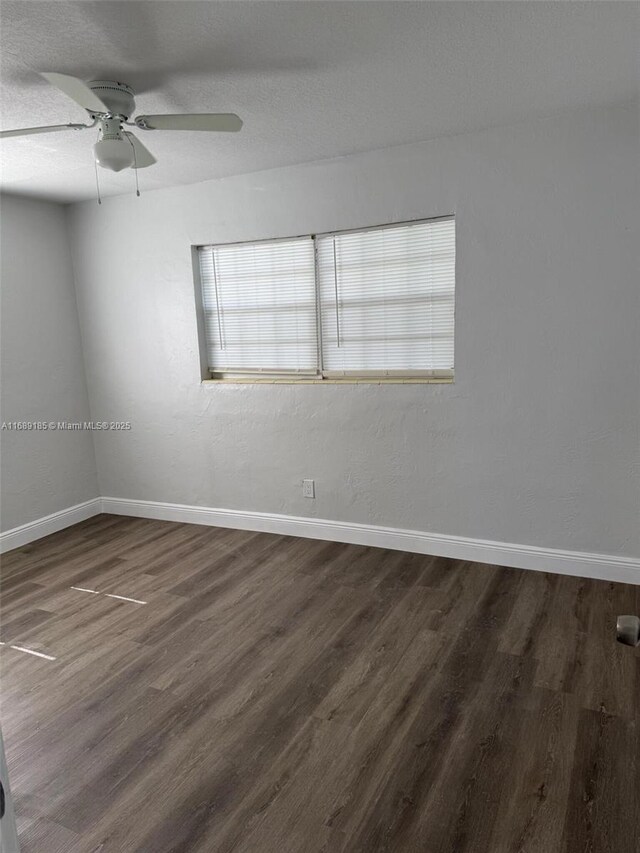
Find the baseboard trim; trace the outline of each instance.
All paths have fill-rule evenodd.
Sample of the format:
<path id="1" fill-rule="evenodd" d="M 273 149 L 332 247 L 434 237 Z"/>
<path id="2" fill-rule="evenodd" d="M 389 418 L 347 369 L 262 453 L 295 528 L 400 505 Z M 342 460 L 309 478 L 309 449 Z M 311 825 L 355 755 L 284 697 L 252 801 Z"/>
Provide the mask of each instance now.
<path id="1" fill-rule="evenodd" d="M 113 514 L 265 532 L 385 548 L 491 564 L 628 583 L 640 585 L 640 561 L 629 557 L 555 549 L 363 524 L 249 511 L 228 510 L 170 503 L 103 497 L 102 512 Z"/>
<path id="2" fill-rule="evenodd" d="M 98 497 L 64 509 L 28 523 L 0 533 L 0 554 L 18 548 L 94 516 L 102 512 L 102 499 Z"/>
<path id="3" fill-rule="evenodd" d="M 83 521 L 102 512 L 111 514 L 257 531 L 384 548 L 525 569 L 594 578 L 640 585 L 640 561 L 629 557 L 556 549 L 364 524 L 259 512 L 222 509 L 171 503 L 103 497 L 86 501 L 0 534 L 0 553 L 4 553 Z"/>

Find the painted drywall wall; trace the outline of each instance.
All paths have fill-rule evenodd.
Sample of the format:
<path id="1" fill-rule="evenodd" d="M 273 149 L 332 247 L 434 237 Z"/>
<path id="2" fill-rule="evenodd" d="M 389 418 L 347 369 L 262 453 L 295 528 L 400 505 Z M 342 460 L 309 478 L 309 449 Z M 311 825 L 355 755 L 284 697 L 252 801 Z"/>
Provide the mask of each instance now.
<path id="1" fill-rule="evenodd" d="M 640 347 L 638 340 L 638 108 L 628 104 L 482 132 L 178 188 L 144 192 L 145 172 L 141 173 L 142 194 L 69 207 L 69 222 L 93 418 L 132 422 L 132 430 L 95 435 L 101 495 L 361 522 L 532 545 L 634 556 L 639 554 Z M 201 385 L 190 245 L 201 243 L 258 239 L 357 227 L 453 213 L 457 222 L 456 378 L 451 386 L 292 386 Z M 316 500 L 302 498 L 301 478 L 316 478 Z"/>
<path id="2" fill-rule="evenodd" d="M 80 332 L 64 208 L 59 205 L 3 195 L 0 204 L 1 266 L 0 271 L 1 363 L 2 406 L 0 416 L 1 422 L 83 423 L 90 420 Z M 22 430 L 3 428 L 0 432 L 0 521 L 3 532 L 96 497 L 98 493 L 95 459 L 91 432 L 72 430 Z"/>

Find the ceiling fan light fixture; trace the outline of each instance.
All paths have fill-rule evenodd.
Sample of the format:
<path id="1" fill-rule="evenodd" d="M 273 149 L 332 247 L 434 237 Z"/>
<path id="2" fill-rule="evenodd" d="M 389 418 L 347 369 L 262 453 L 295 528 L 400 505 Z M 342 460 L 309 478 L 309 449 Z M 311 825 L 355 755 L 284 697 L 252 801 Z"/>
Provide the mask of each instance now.
<path id="1" fill-rule="evenodd" d="M 130 168 L 134 163 L 134 151 L 132 145 L 127 139 L 121 138 L 102 139 L 95 143 L 94 148 L 95 161 L 102 167 L 111 171 L 118 172 L 126 168 Z"/>

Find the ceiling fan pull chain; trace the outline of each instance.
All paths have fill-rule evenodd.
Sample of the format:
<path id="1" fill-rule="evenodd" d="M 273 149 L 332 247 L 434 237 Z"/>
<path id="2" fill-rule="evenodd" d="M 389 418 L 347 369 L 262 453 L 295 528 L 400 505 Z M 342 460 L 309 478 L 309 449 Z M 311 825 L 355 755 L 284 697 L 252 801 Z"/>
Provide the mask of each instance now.
<path id="1" fill-rule="evenodd" d="M 129 142 L 133 150 L 134 163 L 133 166 L 135 174 L 136 188 L 136 193 L 137 197 L 140 197 L 139 183 L 138 176 L 137 162 L 136 151 L 136 147 L 129 136 L 125 133 L 125 137 Z"/>
<path id="2" fill-rule="evenodd" d="M 135 146 L 134 149 L 134 166 L 136 185 L 136 193 L 137 197 L 140 197 L 139 182 L 138 175 L 138 171 L 135 158 Z"/>
<path id="3" fill-rule="evenodd" d="M 94 164 L 96 181 L 97 197 L 97 201 L 98 205 L 101 205 L 101 198 L 99 185 L 99 181 L 97 165 L 97 162 L 94 158 Z"/>

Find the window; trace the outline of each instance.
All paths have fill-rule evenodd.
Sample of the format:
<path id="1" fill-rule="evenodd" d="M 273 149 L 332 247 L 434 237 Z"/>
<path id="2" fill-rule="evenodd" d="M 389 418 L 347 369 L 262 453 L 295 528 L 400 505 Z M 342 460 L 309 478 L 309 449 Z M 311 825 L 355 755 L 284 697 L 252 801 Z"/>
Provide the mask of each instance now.
<path id="1" fill-rule="evenodd" d="M 265 378 L 370 379 L 426 379 L 447 380 L 453 378 L 454 352 L 455 224 L 453 217 L 310 237 L 198 248 L 209 369 L 213 377 L 253 376 Z"/>
<path id="2" fill-rule="evenodd" d="M 199 252 L 201 281 L 209 368 L 214 373 L 317 374 L 317 336 L 314 245 L 311 238 L 201 247 Z"/>

